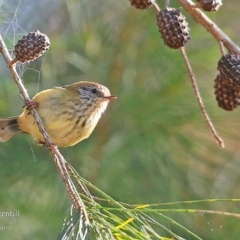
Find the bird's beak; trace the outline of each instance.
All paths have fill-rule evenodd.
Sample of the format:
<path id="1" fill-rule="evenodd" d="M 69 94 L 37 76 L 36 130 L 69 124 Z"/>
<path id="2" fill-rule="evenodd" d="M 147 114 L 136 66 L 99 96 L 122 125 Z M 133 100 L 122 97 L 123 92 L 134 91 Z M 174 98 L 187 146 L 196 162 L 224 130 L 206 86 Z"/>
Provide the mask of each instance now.
<path id="1" fill-rule="evenodd" d="M 102 99 L 107 101 L 111 101 L 117 98 L 116 96 L 103 96 Z"/>

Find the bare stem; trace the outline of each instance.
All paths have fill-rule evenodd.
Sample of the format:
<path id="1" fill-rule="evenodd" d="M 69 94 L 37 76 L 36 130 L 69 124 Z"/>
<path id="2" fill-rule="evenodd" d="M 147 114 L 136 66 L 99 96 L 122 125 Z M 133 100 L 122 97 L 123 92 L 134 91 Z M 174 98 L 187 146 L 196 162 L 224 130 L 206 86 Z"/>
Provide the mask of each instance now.
<path id="1" fill-rule="evenodd" d="M 212 123 L 210 118 L 207 113 L 202 100 L 201 97 L 200 93 L 198 89 L 197 83 L 195 79 L 195 77 L 190 64 L 187 57 L 184 47 L 180 48 L 180 50 L 183 57 L 186 67 L 187 67 L 189 76 L 191 80 L 193 89 L 194 89 L 195 95 L 197 99 L 200 109 L 211 131 L 214 137 L 217 141 L 221 147 L 224 147 L 224 143 L 222 139 L 218 136 L 217 132 L 214 127 Z"/>
<path id="2" fill-rule="evenodd" d="M 190 0 L 178 0 L 178 1 L 187 12 L 193 17 L 195 21 L 201 25 L 218 41 L 222 41 L 223 45 L 227 48 L 229 52 L 235 53 L 236 55 L 240 55 L 240 49 L 224 32 L 212 21 L 199 9 L 195 8 L 195 4 Z"/>
<path id="3" fill-rule="evenodd" d="M 165 6 L 168 7 L 169 7 L 170 3 L 170 0 L 165 0 Z"/>
<path id="4" fill-rule="evenodd" d="M 155 1 L 156 0 L 152 1 L 152 5 L 157 12 L 157 14 L 160 10 L 160 7 L 159 6 Z"/>
<path id="5" fill-rule="evenodd" d="M 88 225 L 90 224 L 85 206 L 76 189 L 69 175 L 67 167 L 67 163 L 66 161 L 57 148 L 56 144 L 53 144 L 46 130 L 40 117 L 35 109 L 30 109 L 31 114 L 33 115 L 41 133 L 42 133 L 45 141 L 51 153 L 54 162 L 61 176 L 66 189 L 72 201 L 75 208 L 83 211 L 85 216 L 85 224 Z M 21 79 L 18 74 L 14 63 L 3 40 L 0 34 L 0 51 L 5 61 L 14 80 L 25 103 L 26 104 L 31 101 L 28 94 L 26 89 L 23 84 Z"/>
<path id="6" fill-rule="evenodd" d="M 72 165 L 66 164 L 67 169 L 70 174 L 72 174 L 73 177 L 79 187 L 85 196 L 86 196 L 93 199 L 92 195 L 90 194 L 88 190 L 84 185 L 79 179 L 77 175 L 77 174 L 76 170 L 71 166 Z"/>
<path id="7" fill-rule="evenodd" d="M 218 41 L 219 46 L 222 57 L 225 53 L 225 50 L 223 44 L 223 42 L 222 41 Z"/>

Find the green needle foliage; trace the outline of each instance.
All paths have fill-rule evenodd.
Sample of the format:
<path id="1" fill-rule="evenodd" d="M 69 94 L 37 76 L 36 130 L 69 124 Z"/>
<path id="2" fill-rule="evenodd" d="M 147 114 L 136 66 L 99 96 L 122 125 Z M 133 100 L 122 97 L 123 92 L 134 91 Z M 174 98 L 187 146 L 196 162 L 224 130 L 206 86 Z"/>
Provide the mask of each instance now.
<path id="1" fill-rule="evenodd" d="M 141 240 L 152 239 L 159 239 L 163 240 L 172 239 L 183 239 L 183 238 L 170 229 L 169 225 L 180 229 L 185 233 L 186 239 L 202 239 L 202 238 L 166 214 L 207 214 L 222 215 L 240 218 L 240 214 L 225 212 L 221 211 L 181 208 L 175 208 L 176 205 L 185 205 L 200 204 L 208 202 L 212 203 L 221 202 L 240 202 L 240 199 L 218 199 L 191 201 L 153 204 L 140 204 L 132 205 L 125 203 L 116 201 L 98 188 L 78 175 L 76 171 L 71 168 L 74 173 L 73 178 L 79 185 L 84 193 L 80 195 L 82 199 L 90 220 L 90 226 L 86 226 L 86 223 L 83 211 L 76 211 L 71 207 L 65 219 L 62 230 L 58 239 L 127 239 L 132 240 L 137 239 Z M 89 190 L 94 193 L 94 196 L 89 193 Z"/>
<path id="2" fill-rule="evenodd" d="M 117 202 L 113 199 L 79 176 L 74 176 L 75 178 L 84 183 L 85 187 L 91 188 L 99 197 L 87 197 L 83 195 L 84 203 L 90 219 L 90 226 L 85 228 L 84 216 L 81 211 L 74 211 L 71 207 L 69 215 L 70 215 L 69 219 L 64 221 L 63 228 L 58 239 L 132 239 L 168 239 L 168 237 L 162 236 L 158 233 L 160 229 L 164 234 L 164 232 L 176 239 L 183 239 L 163 224 L 161 222 L 168 222 L 186 231 L 188 234 L 196 239 L 202 239 L 183 226 L 167 216 L 163 215 L 164 212 L 184 212 L 184 210 L 176 210 L 171 211 L 171 209 L 151 209 L 151 205 L 139 205 L 135 206 Z M 160 221 L 155 220 L 157 216 Z M 155 217 L 151 217 L 150 215 L 155 215 Z"/>

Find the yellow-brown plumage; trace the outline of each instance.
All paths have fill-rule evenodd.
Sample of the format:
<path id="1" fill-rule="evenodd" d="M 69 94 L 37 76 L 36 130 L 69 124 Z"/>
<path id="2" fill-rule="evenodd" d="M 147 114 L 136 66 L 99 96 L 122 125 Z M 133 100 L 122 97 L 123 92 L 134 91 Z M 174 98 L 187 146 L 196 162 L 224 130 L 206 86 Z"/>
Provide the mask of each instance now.
<path id="1" fill-rule="evenodd" d="M 46 129 L 52 141 L 60 147 L 65 147 L 74 145 L 87 137 L 91 134 L 102 114 L 107 109 L 108 101 L 113 99 L 116 97 L 110 95 L 110 91 L 105 86 L 92 82 L 79 82 L 77 83 L 62 87 L 58 87 L 40 92 L 33 97 L 32 102 L 37 104 L 36 110 L 41 118 Z M 28 108 L 26 107 L 21 115 L 10 118 L 0 119 L 0 141 L 4 142 L 20 131 L 31 135 L 36 143 L 40 144 L 44 144 L 44 140 L 35 121 Z"/>

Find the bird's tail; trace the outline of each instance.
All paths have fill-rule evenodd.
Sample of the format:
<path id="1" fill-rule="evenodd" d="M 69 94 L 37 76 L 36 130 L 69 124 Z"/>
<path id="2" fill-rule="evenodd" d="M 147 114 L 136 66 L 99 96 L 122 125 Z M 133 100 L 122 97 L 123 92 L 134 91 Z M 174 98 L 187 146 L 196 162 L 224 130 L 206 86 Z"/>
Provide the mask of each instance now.
<path id="1" fill-rule="evenodd" d="M 9 118 L 0 118 L 0 142 L 4 142 L 8 140 L 17 133 L 21 132 L 21 131 L 18 126 L 18 122 L 17 121 L 18 117 L 13 117 Z"/>

